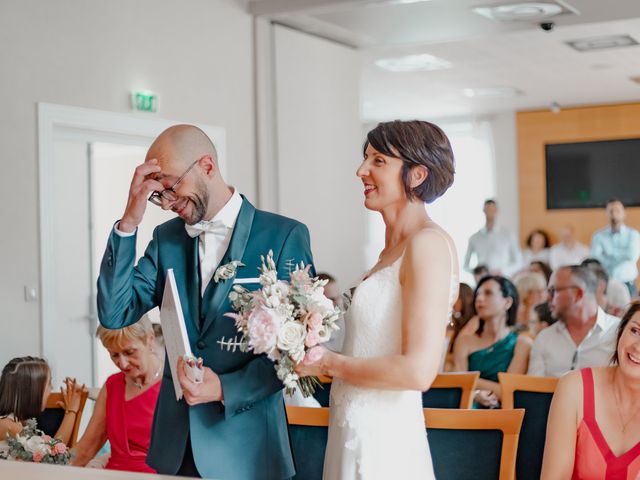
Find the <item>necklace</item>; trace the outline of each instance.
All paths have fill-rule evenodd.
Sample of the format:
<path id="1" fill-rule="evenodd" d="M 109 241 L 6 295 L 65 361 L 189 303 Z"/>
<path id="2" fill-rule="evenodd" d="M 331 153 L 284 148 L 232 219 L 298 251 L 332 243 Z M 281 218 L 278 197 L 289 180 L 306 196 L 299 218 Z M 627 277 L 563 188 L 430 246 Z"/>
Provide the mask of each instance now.
<path id="1" fill-rule="evenodd" d="M 133 379 L 130 379 L 134 386 L 138 388 L 140 390 L 142 390 L 145 386 L 150 384 L 158 378 L 162 369 L 162 365 L 160 365 L 158 369 L 150 380 L 146 381 L 148 382 L 137 381 Z"/>
<path id="2" fill-rule="evenodd" d="M 615 372 L 614 377 L 613 387 L 614 395 L 616 403 L 616 407 L 622 426 L 622 432 L 625 433 L 627 427 L 635 418 L 640 410 L 640 406 L 636 407 L 633 413 L 625 423 L 620 406 L 621 402 L 620 403 L 619 394 L 615 382 Z"/>

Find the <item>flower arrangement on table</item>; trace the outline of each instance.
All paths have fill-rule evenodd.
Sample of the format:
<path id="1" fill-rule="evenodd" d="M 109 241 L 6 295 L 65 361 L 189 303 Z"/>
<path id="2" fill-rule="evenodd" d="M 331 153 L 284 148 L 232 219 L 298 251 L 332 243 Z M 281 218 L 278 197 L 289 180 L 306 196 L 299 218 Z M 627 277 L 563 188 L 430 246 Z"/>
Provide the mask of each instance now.
<path id="1" fill-rule="evenodd" d="M 70 453 L 65 443 L 58 439 L 45 434 L 41 431 L 37 429 L 37 421 L 33 418 L 26 421 L 26 427 L 14 437 L 8 434 L 6 440 L 8 447 L 6 455 L 6 459 L 39 463 L 58 464 L 65 465 L 69 463 L 70 459 Z"/>
<path id="2" fill-rule="evenodd" d="M 337 322 L 341 312 L 323 293 L 328 280 L 321 280 L 309 274 L 310 265 L 298 264 L 290 274 L 290 281 L 278 280 L 276 267 L 273 257 L 273 252 L 269 251 L 267 257 L 261 256 L 262 264 L 260 268 L 260 290 L 250 291 L 239 285 L 235 285 L 229 296 L 232 307 L 238 313 L 227 313 L 226 315 L 235 319 L 235 323 L 241 338 L 218 342 L 223 348 L 232 349 L 239 347 L 241 351 L 252 351 L 257 354 L 266 354 L 275 364 L 275 368 L 278 378 L 284 383 L 286 392 L 292 395 L 297 387 L 305 397 L 309 397 L 320 383 L 318 377 L 299 377 L 294 370 L 295 366 L 305 358 L 313 347 L 329 340 L 333 332 L 339 329 Z"/>

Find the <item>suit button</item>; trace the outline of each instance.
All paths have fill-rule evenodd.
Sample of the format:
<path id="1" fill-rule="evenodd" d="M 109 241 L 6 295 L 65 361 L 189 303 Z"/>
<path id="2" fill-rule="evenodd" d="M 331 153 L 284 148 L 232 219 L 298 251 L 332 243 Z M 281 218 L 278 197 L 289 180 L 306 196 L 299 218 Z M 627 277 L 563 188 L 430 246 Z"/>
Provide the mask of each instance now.
<path id="1" fill-rule="evenodd" d="M 203 341 L 198 341 L 196 345 L 198 349 L 202 350 L 203 349 L 207 346 L 206 345 Z"/>

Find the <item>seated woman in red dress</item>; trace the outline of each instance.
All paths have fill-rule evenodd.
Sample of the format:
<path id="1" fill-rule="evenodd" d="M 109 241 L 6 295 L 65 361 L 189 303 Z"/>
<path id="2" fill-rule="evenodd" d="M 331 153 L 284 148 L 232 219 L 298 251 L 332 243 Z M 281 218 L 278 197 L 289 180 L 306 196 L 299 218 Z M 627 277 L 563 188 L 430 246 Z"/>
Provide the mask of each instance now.
<path id="1" fill-rule="evenodd" d="M 612 366 L 586 369 L 566 374 L 558 383 L 550 410 L 541 479 L 553 480 L 559 479 L 590 480 L 635 480 L 640 477 L 640 302 L 634 302 L 628 308 L 619 325 L 616 350 L 612 359 Z"/>
<path id="2" fill-rule="evenodd" d="M 109 353 L 113 362 L 122 371 L 109 377 L 99 393 L 93 413 L 85 433 L 74 449 L 75 455 L 72 464 L 78 466 L 86 466 L 108 439 L 111 446 L 111 455 L 105 468 L 109 469 L 155 473 L 146 463 L 147 452 L 150 444 L 152 423 L 159 390 L 163 364 L 162 357 L 154 352 L 155 339 L 151 323 L 144 317 L 139 322 L 119 330 L 109 330 L 99 326 L 96 333 Z"/>

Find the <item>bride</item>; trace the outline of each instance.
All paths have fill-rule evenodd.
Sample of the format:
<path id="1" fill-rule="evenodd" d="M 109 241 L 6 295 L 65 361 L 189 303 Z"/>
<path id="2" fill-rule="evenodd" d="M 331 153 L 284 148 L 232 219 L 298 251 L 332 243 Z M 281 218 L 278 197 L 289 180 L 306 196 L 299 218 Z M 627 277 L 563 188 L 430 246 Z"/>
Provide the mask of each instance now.
<path id="1" fill-rule="evenodd" d="M 309 357 L 317 360 L 300 364 L 297 370 L 300 375 L 328 375 L 334 378 L 331 393 L 330 425 L 324 468 L 324 480 L 364 480 L 398 478 L 434 479 L 434 474 L 423 421 L 421 393 L 429 388 L 437 373 L 444 345 L 445 332 L 450 310 L 457 296 L 458 282 L 458 264 L 454 244 L 448 234 L 429 217 L 424 205 L 439 197 L 452 185 L 454 174 L 454 159 L 448 138 L 438 126 L 424 121 L 395 121 L 380 124 L 367 135 L 363 161 L 357 172 L 364 185 L 365 207 L 381 213 L 386 226 L 385 245 L 378 262 L 363 278 L 354 291 L 346 318 L 346 334 L 342 355 L 320 347 Z"/>

